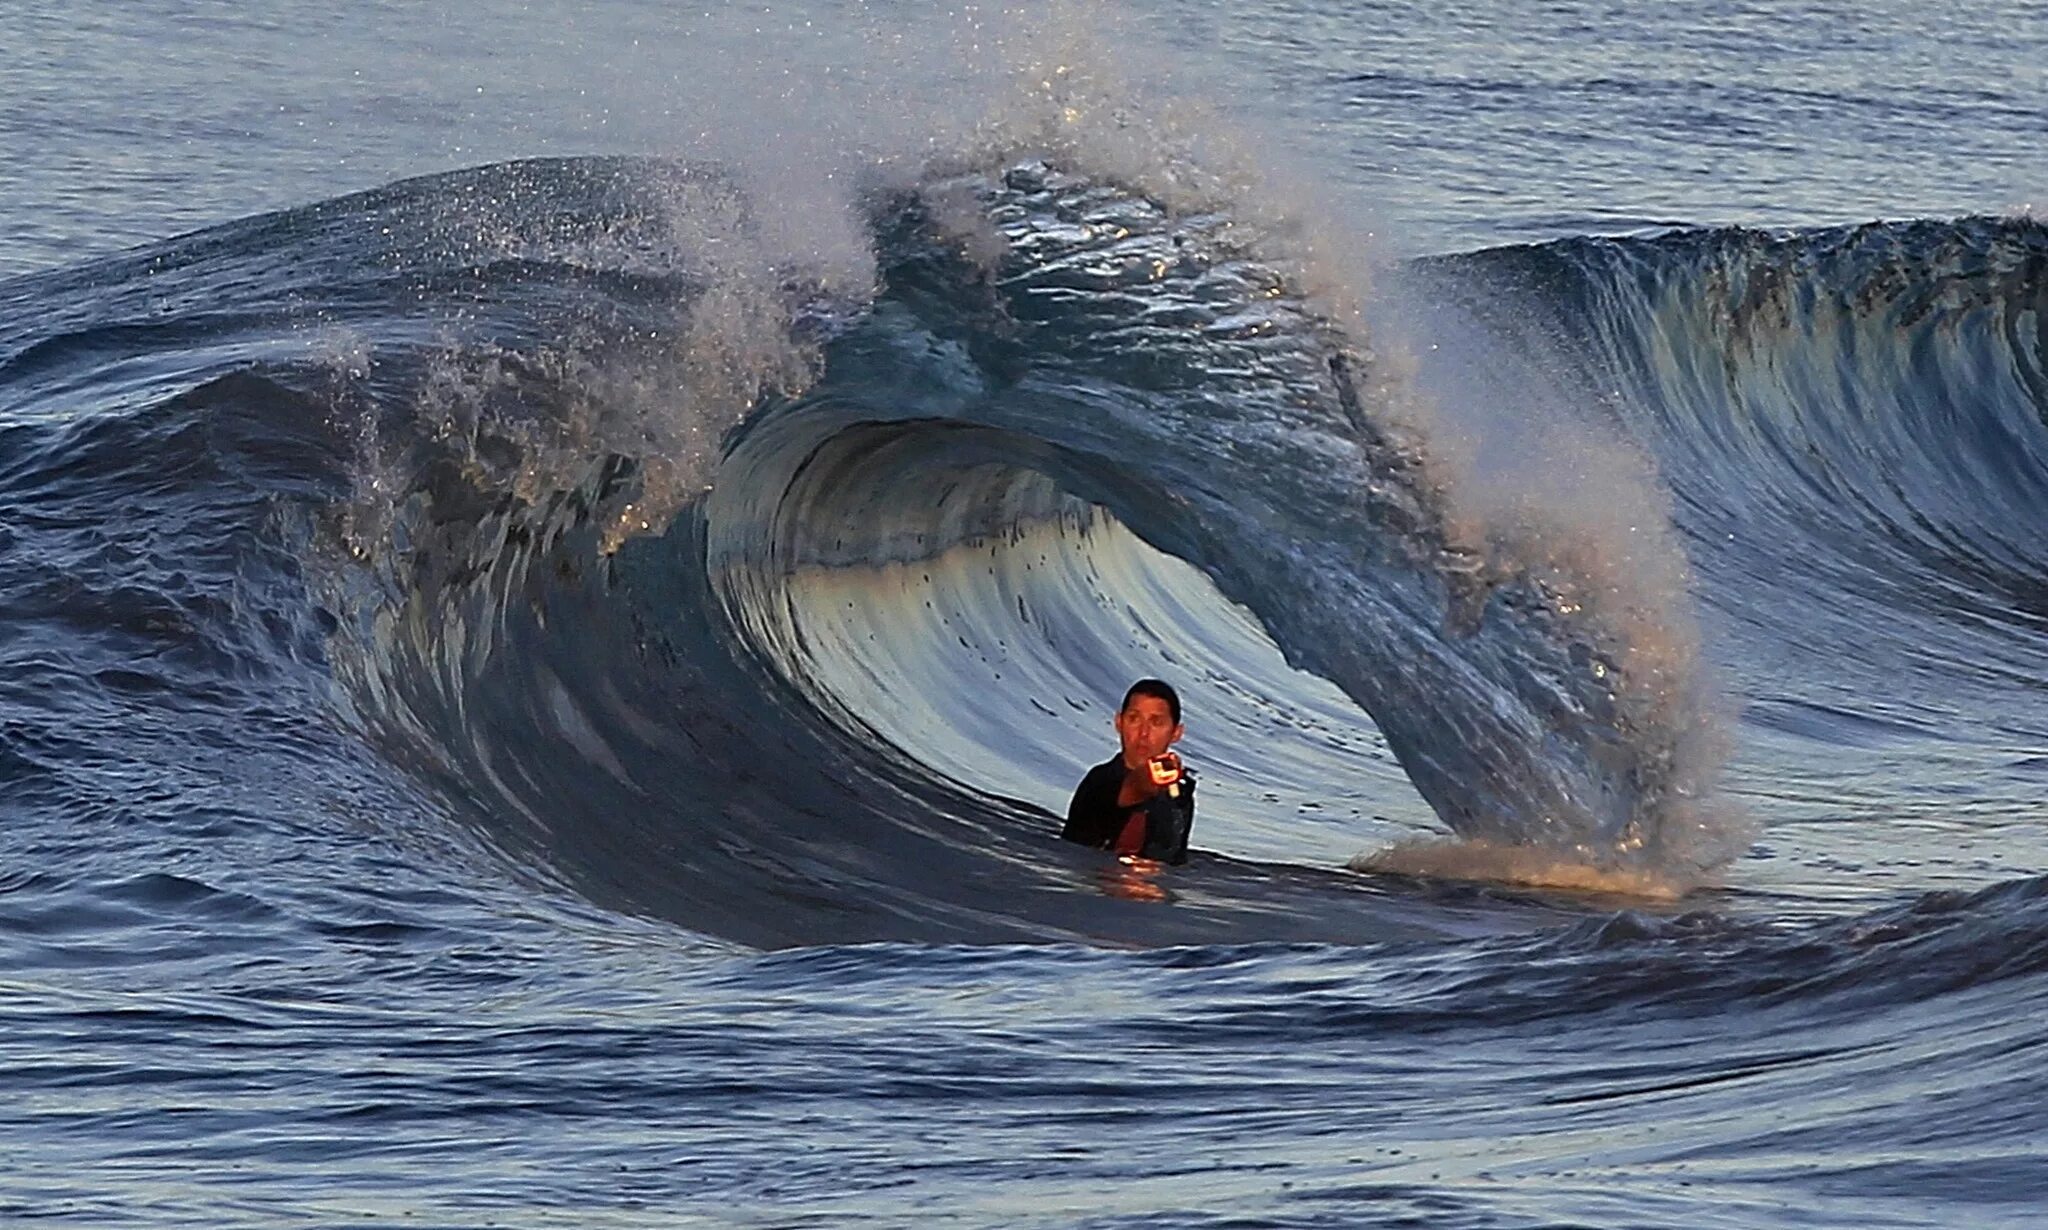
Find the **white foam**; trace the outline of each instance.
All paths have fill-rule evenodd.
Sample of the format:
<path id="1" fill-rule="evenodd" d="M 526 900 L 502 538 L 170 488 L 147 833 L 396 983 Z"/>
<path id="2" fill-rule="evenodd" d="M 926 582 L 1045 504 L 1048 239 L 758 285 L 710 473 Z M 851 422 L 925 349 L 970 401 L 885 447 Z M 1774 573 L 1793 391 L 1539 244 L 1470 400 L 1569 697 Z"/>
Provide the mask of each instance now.
<path id="1" fill-rule="evenodd" d="M 1419 839 L 1355 857 L 1349 866 L 1356 871 L 1621 896 L 1657 901 L 1674 901 L 1703 884 L 1701 878 L 1686 878 L 1662 869 L 1597 865 L 1538 847 L 1508 846 L 1478 841 Z"/>

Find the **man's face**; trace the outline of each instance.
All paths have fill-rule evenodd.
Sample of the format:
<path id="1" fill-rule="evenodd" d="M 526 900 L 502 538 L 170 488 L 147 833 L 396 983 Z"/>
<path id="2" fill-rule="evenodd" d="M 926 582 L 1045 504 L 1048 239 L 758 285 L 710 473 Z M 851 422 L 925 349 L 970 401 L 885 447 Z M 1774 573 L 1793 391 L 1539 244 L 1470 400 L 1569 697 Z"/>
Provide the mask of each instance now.
<path id="1" fill-rule="evenodd" d="M 1158 697 L 1138 695 L 1116 716 L 1115 723 L 1121 745 L 1123 761 L 1127 768 L 1138 769 L 1152 758 L 1164 753 L 1168 747 L 1182 737 L 1183 725 L 1174 722 L 1167 701 Z"/>

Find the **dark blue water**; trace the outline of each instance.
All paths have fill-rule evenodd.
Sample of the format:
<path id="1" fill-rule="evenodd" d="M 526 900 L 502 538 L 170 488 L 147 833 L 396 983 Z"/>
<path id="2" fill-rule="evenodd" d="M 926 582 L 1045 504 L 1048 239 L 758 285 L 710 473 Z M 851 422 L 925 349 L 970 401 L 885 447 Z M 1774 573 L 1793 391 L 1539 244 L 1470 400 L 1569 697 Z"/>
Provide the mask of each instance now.
<path id="1" fill-rule="evenodd" d="M 57 1225 L 2030 1226 L 2042 1198 L 2048 930 L 2048 231 L 2038 219 L 2048 23 L 2002 7 L 1410 8 L 1294 3 L 1231 10 L 934 14 L 831 4 L 708 15 L 621 3 L 565 19 L 498 4 L 468 12 L 30 8 L 9 59 L 0 308 L 0 1219 Z M 1151 673 L 1181 686 L 1203 800 L 1186 868 L 1133 867 L 1055 839 L 1068 792 L 1108 752 L 1121 688 Z"/>

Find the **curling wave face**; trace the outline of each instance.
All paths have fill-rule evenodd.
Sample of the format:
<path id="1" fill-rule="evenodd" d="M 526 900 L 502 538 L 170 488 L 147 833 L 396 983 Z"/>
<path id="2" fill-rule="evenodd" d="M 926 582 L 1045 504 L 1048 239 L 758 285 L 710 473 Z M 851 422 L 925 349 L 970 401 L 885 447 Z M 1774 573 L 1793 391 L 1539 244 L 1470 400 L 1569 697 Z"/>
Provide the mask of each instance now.
<path id="1" fill-rule="evenodd" d="M 803 573 L 904 562 L 1099 509 L 1157 549 L 1196 567 L 1223 597 L 1243 607 L 1293 664 L 1333 682 L 1371 715 L 1422 794 L 1458 833 L 1506 843 L 1544 845 L 1594 863 L 1638 858 L 1689 872 L 1729 855 L 1687 804 L 1711 764 L 1695 743 L 1684 662 L 1657 661 L 1634 670 L 1632 646 L 1556 557 L 1531 563 L 1447 523 L 1452 498 L 1431 470 L 1427 439 L 1398 416 L 1367 361 L 1219 216 L 1174 217 L 1130 193 L 1027 165 L 1004 176 L 929 186 L 884 216 L 887 286 L 878 307 L 834 345 L 815 389 L 750 421 L 712 506 L 745 505 L 713 553 Z M 927 202 L 965 197 L 999 233 L 1003 256 L 984 276 L 949 249 L 968 245 L 929 231 Z M 749 587 L 741 611 L 792 610 L 770 582 Z"/>

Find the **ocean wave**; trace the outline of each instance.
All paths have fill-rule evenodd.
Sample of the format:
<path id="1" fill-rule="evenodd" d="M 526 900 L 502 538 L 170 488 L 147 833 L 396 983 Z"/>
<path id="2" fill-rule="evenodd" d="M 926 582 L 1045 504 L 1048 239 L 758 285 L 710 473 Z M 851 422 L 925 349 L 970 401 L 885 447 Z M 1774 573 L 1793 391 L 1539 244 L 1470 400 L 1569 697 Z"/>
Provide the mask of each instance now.
<path id="1" fill-rule="evenodd" d="M 163 637 L 171 687 L 260 674 L 300 678 L 354 734 L 529 875 L 706 932 L 768 944 L 812 939 L 1374 937 L 1501 927 L 1446 890 L 1313 870 L 1443 823 L 1463 839 L 1682 888 L 1740 851 L 1747 831 L 1713 802 L 1717 719 L 1686 628 L 1685 561 L 1647 538 L 1625 553 L 1555 509 L 1488 500 L 1423 383 L 1305 286 L 1284 236 L 1037 160 L 963 169 L 869 194 L 873 282 L 772 251 L 738 192 L 702 167 L 592 159 L 476 168 L 227 227 L 0 289 L 47 310 L 0 335 L 7 489 L 21 501 L 71 500 L 113 520 L 186 526 L 213 551 L 153 560 L 124 592 L 116 553 L 76 555 L 75 618 Z M 1863 510 L 1929 552 L 1966 545 L 1982 592 L 2025 579 L 2035 538 L 2011 532 L 2041 473 L 2014 460 L 2041 440 L 2040 228 L 1990 223 L 1900 229 L 1956 267 L 1935 292 L 1827 263 L 1895 270 L 1842 234 L 1782 241 L 1738 234 L 1563 244 L 1460 258 L 1456 273 L 1544 300 L 1588 364 L 1632 381 L 1611 404 L 1653 443 L 1695 543 L 1740 512 L 1746 529 L 1796 542 L 1837 489 L 1816 485 L 1826 405 L 1756 385 L 1825 351 L 1838 391 L 1918 363 L 1921 389 L 1962 373 L 1943 422 L 1833 424 L 1841 457 L 1948 449 L 1924 499 L 1874 480 Z M 1142 673 L 1175 677 L 1190 700 L 1191 746 L 1214 771 L 1197 843 L 1228 850 L 1163 880 L 1131 883 L 1053 840 L 1051 812 L 1102 747 L 1120 686 Z M 1698 392 L 1731 328 L 1747 340 L 1711 369 L 1746 411 Z M 61 530 L 10 526 L 21 552 L 53 560 Z M 1759 290 L 1726 270 L 1785 267 L 1775 242 L 1807 254 Z M 1944 358 L 1932 337 L 1964 337 L 1976 349 Z M 56 597 L 24 618 L 73 619 Z"/>
<path id="2" fill-rule="evenodd" d="M 1442 265 L 1472 288 L 1461 296 L 1497 329 L 1549 354 L 1571 356 L 1586 387 L 1654 445 L 1702 557 L 1729 556 L 1745 576 L 1746 598 L 1812 586 L 1818 595 L 1869 593 L 1885 609 L 1938 618 L 1982 618 L 2040 632 L 2048 482 L 2048 226 L 2018 217 L 1878 223 L 1781 235 L 1740 229 L 1681 231 L 1634 239 L 1583 239 L 1455 257 Z M 1499 307 L 1533 300 L 1550 305 L 1537 328 Z M 1770 567 L 1768 554 L 1800 558 L 1799 570 Z"/>

